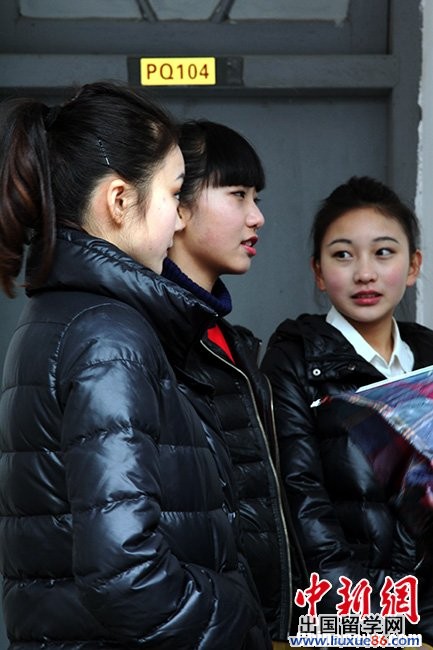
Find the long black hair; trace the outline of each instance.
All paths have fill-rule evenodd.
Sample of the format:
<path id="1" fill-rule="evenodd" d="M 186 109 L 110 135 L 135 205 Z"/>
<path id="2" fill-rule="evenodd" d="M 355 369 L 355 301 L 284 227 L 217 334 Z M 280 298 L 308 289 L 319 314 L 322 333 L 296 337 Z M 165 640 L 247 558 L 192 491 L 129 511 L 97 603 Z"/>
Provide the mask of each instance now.
<path id="1" fill-rule="evenodd" d="M 49 107 L 43 103 L 29 99 L 8 100 L 0 106 L 0 281 L 6 294 L 13 296 L 15 281 L 21 269 L 26 244 L 33 234 L 37 234 L 42 242 L 39 267 L 36 275 L 41 280 L 49 270 L 52 261 L 57 225 L 80 227 L 94 187 L 103 176 L 113 171 L 136 187 L 140 201 L 144 201 L 153 175 L 169 151 L 178 141 L 178 130 L 173 120 L 160 106 L 125 86 L 106 82 L 84 85 L 73 98 L 61 106 Z"/>

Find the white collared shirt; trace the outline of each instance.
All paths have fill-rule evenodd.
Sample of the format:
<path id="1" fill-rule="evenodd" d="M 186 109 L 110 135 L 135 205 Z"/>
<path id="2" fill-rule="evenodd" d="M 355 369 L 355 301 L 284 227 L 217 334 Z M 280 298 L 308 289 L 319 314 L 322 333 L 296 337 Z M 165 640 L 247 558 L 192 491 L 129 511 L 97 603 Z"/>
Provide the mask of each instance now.
<path id="1" fill-rule="evenodd" d="M 332 306 L 326 317 L 326 321 L 337 329 L 349 342 L 355 349 L 357 353 L 370 363 L 380 372 L 387 377 L 391 377 L 403 374 L 413 369 L 414 361 L 414 356 L 409 346 L 401 339 L 397 322 L 393 318 L 393 336 L 394 346 L 389 363 L 378 353 L 373 348 L 355 328 Z"/>

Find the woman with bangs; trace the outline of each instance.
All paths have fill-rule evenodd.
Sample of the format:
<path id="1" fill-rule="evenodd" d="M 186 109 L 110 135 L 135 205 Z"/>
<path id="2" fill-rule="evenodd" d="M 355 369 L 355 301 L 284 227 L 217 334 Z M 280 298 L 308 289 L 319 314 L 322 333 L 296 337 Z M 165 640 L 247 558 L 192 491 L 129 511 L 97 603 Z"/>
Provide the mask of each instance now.
<path id="1" fill-rule="evenodd" d="M 185 177 L 180 198 L 179 214 L 183 224 L 164 263 L 164 275 L 200 299 L 214 311 L 214 322 L 198 341 L 185 366 L 178 369 L 178 382 L 184 373 L 195 378 L 198 387 L 190 397 L 198 405 L 204 401 L 221 422 L 224 441 L 229 450 L 234 467 L 240 505 L 240 527 L 244 550 L 265 615 L 275 648 L 285 648 L 287 638 L 292 629 L 293 582 L 295 571 L 299 582 L 302 563 L 290 549 L 295 547 L 292 532 L 288 528 L 287 509 L 276 469 L 278 463 L 271 409 L 271 395 L 268 383 L 258 369 L 257 358 L 260 343 L 249 330 L 229 323 L 225 318 L 232 309 L 231 297 L 220 276 L 224 274 L 242 274 L 248 271 L 255 256 L 259 229 L 264 225 L 264 217 L 258 206 L 258 193 L 265 187 L 265 176 L 262 164 L 255 150 L 243 136 L 226 126 L 208 121 L 200 120 L 183 123 L 181 128 L 180 145 L 185 161 Z"/>

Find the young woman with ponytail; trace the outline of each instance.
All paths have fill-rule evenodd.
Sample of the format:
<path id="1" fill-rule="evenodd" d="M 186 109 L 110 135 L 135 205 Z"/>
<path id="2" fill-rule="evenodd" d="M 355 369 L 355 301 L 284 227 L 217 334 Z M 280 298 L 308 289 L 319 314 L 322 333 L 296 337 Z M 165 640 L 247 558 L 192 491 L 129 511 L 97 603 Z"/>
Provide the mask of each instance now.
<path id="1" fill-rule="evenodd" d="M 175 125 L 161 108 L 125 87 L 103 82 L 84 86 L 72 100 L 54 109 L 33 100 L 14 100 L 3 103 L 0 127 L 0 283 L 11 297 L 26 254 L 25 287 L 28 298 L 10 344 L 4 368 L 0 408 L 0 564 L 4 586 L 4 613 L 11 649 L 145 648 L 263 650 L 269 647 L 263 617 L 248 583 L 248 572 L 238 551 L 237 506 L 231 463 L 208 406 L 193 407 L 185 391 L 179 389 L 170 363 L 183 356 L 214 314 L 203 303 L 159 274 L 176 230 L 183 228 L 176 211 L 185 168 Z"/>

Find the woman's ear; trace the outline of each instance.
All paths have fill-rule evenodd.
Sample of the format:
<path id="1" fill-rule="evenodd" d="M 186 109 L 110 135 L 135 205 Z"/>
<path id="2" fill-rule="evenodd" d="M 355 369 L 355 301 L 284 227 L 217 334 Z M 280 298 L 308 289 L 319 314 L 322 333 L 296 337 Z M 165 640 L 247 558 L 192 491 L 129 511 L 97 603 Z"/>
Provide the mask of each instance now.
<path id="1" fill-rule="evenodd" d="M 323 278 L 321 270 L 320 261 L 312 257 L 310 261 L 311 268 L 312 268 L 316 284 L 316 285 L 320 291 L 326 291 L 326 287 Z"/>
<path id="2" fill-rule="evenodd" d="M 184 223 L 185 227 L 187 225 L 191 218 L 192 214 L 192 209 L 188 206 L 184 204 L 179 204 L 178 209 L 178 214 L 180 218 Z"/>
<path id="3" fill-rule="evenodd" d="M 115 177 L 109 181 L 106 187 L 106 205 L 109 216 L 113 223 L 113 226 L 122 227 L 127 212 L 130 208 L 134 199 L 132 189 L 129 184 L 119 177 Z"/>
<path id="4" fill-rule="evenodd" d="M 111 174 L 99 182 L 92 194 L 90 205 L 85 218 L 85 227 L 88 232 L 94 236 L 106 238 L 108 241 L 112 241 L 112 236 L 116 237 L 119 231 L 126 220 L 124 218 L 126 209 L 131 205 L 133 192 L 128 184 L 117 176 Z"/>
<path id="5" fill-rule="evenodd" d="M 409 287 L 414 285 L 420 273 L 422 262 L 422 255 L 421 251 L 417 249 L 413 254 L 411 258 L 409 268 L 406 286 Z"/>

